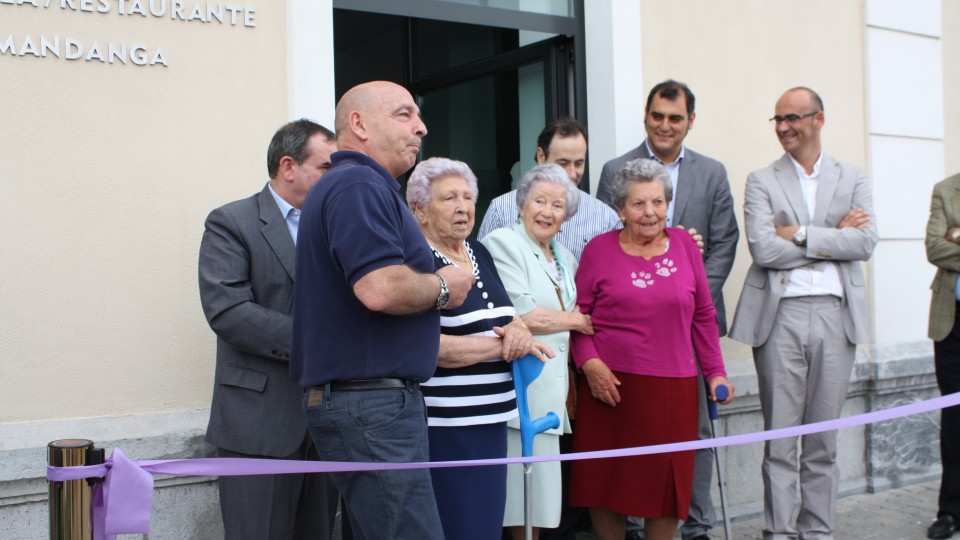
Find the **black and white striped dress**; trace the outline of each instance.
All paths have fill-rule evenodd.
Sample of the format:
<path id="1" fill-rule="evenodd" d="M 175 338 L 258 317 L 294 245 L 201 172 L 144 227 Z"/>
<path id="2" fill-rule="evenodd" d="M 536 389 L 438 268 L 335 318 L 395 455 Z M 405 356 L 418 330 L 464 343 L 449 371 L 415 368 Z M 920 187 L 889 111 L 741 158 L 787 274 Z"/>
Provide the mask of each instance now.
<path id="1" fill-rule="evenodd" d="M 516 396 L 509 363 L 497 357 L 473 365 L 456 368 L 437 368 L 433 377 L 420 386 L 428 411 L 428 425 L 432 427 L 468 426 L 504 422 L 517 416 Z M 441 334 L 456 336 L 494 336 L 493 327 L 509 324 L 515 316 L 515 310 L 496 271 L 492 258 L 484 246 L 469 238 L 466 243 L 476 281 L 463 304 L 457 308 L 441 311 Z M 454 263 L 434 250 L 436 270 Z"/>

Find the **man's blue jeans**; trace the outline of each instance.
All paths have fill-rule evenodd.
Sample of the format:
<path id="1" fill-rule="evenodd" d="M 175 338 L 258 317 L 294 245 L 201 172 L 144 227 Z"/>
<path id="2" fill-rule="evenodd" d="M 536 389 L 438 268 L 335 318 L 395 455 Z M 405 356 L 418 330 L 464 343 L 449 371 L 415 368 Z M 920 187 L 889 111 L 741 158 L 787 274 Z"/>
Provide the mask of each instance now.
<path id="1" fill-rule="evenodd" d="M 330 392 L 327 385 L 321 403 L 308 404 L 309 390 L 302 395 L 306 421 L 312 439 L 322 460 L 348 462 L 429 462 L 426 410 L 421 392 L 416 388 L 405 388 Z M 355 537 L 359 539 L 442 540 L 443 534 L 429 472 L 426 468 L 405 470 L 331 473 L 332 480 L 344 498 Z"/>

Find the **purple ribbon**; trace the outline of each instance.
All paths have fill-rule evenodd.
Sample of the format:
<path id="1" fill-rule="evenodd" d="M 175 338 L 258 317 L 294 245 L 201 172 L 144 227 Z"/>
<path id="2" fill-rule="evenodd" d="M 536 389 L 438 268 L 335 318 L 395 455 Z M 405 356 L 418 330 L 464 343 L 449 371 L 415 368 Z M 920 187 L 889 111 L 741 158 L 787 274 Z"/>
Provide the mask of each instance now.
<path id="1" fill-rule="evenodd" d="M 238 458 L 213 458 L 129 461 L 117 448 L 105 464 L 73 467 L 47 467 L 47 478 L 51 481 L 63 481 L 90 478 L 105 478 L 94 490 L 102 490 L 102 495 L 95 493 L 94 522 L 96 540 L 113 540 L 115 534 L 147 533 L 149 528 L 153 483 L 152 473 L 182 476 L 218 476 L 367 471 L 501 465 L 505 464 L 609 458 L 695 450 L 714 447 L 724 447 L 806 435 L 875 423 L 933 411 L 960 404 L 960 392 L 925 401 L 839 419 L 767 431 L 718 438 L 648 446 L 557 455 L 435 462 L 390 463 L 386 462 L 333 462 Z"/>

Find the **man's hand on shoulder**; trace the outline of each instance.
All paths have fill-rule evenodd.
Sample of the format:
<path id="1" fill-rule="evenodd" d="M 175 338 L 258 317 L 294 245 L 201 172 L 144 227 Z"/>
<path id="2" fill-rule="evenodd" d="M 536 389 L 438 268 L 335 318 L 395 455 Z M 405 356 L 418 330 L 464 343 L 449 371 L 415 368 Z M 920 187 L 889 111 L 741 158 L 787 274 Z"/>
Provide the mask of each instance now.
<path id="1" fill-rule="evenodd" d="M 449 290 L 449 301 L 446 308 L 456 308 L 463 304 L 472 286 L 476 279 L 472 272 L 452 265 L 448 265 L 435 272 L 443 277 Z"/>
<path id="2" fill-rule="evenodd" d="M 700 251 L 701 255 L 704 253 L 704 244 L 702 235 L 698 233 L 698 231 L 694 228 L 685 229 L 682 224 L 677 227 L 686 231 L 694 241 L 697 245 Z"/>

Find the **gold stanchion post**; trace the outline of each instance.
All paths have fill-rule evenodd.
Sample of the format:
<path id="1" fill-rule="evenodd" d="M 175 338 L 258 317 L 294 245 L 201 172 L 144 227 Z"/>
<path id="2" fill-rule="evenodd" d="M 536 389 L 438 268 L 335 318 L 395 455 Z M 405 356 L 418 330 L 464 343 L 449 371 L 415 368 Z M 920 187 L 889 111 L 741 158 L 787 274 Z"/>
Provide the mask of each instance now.
<path id="1" fill-rule="evenodd" d="M 100 479 L 86 480 L 81 479 L 61 482 L 49 481 L 50 540 L 90 540 L 93 536 L 93 528 L 91 519 L 92 491 L 91 485 Z M 93 441 L 82 439 L 64 439 L 48 443 L 48 465 L 56 467 L 65 467 L 91 465 L 103 463 L 103 450 L 95 448 Z"/>

